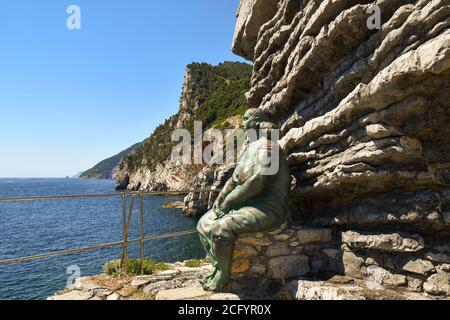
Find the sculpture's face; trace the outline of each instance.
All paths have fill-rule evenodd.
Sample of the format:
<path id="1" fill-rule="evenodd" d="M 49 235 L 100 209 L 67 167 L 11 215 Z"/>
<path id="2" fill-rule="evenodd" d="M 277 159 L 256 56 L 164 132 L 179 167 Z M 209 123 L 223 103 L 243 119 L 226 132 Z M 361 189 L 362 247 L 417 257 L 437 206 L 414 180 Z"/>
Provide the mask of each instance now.
<path id="1" fill-rule="evenodd" d="M 258 129 L 259 123 L 259 121 L 252 110 L 250 110 L 246 112 L 243 118 L 243 124 L 244 130 L 254 129 Z"/>

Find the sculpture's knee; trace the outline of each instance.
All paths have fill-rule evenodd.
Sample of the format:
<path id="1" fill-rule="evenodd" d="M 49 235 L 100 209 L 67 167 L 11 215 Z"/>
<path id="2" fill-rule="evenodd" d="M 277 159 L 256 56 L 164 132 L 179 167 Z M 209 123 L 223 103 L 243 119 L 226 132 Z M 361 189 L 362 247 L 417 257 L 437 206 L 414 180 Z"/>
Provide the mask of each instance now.
<path id="1" fill-rule="evenodd" d="M 205 237 L 209 237 L 211 232 L 211 228 L 213 223 L 212 214 L 211 212 L 208 212 L 200 219 L 197 225 L 197 230 L 199 234 Z"/>
<path id="2" fill-rule="evenodd" d="M 202 220 L 200 220 L 197 225 L 197 231 L 200 235 L 204 237 L 207 236 L 205 228 L 204 221 Z"/>
<path id="3" fill-rule="evenodd" d="M 212 238 L 214 241 L 233 242 L 234 242 L 235 238 L 229 225 L 226 219 L 222 219 L 224 220 L 218 221 L 212 226 L 211 232 Z"/>

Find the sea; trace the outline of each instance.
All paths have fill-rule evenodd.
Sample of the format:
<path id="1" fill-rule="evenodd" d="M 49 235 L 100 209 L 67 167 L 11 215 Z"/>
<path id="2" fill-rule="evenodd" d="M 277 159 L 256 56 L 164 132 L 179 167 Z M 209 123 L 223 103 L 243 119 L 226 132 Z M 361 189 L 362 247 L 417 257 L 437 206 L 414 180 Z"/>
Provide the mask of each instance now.
<path id="1" fill-rule="evenodd" d="M 122 211 L 121 198 L 76 199 L 6 203 L 0 203 L 0 260 L 11 259 L 122 241 Z M 105 262 L 120 258 L 122 247 L 117 247 L 8 265 L 0 266 L 0 300 L 41 300 L 62 291 L 78 271 L 82 277 L 101 273 Z M 0 198 L 39 197 L 114 193 L 114 180 L 46 179 L 10 179 L 0 179 Z M 164 204 L 171 201 L 181 200 L 179 196 L 144 196 L 144 227 L 145 237 L 195 229 L 198 220 L 183 216 L 180 209 L 163 209 Z M 145 256 L 156 261 L 172 262 L 203 258 L 205 255 L 197 235 L 192 235 L 145 242 Z M 135 203 L 131 222 L 129 239 L 139 238 L 139 198 Z M 139 243 L 128 246 L 128 253 L 131 258 L 139 258 Z"/>

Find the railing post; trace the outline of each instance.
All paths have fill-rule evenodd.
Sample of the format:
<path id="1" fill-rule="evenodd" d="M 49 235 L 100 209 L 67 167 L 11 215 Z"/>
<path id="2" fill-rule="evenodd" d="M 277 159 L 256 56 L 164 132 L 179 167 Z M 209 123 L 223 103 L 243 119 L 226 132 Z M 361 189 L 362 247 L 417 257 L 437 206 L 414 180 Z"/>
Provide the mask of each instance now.
<path id="1" fill-rule="evenodd" d="M 123 237 L 122 256 L 122 260 L 121 262 L 122 270 L 125 270 L 125 274 L 127 271 L 128 262 L 127 255 L 127 232 L 126 205 L 126 195 L 124 192 L 121 197 L 122 199 L 122 215 L 123 233 Z"/>
<path id="2" fill-rule="evenodd" d="M 140 264 L 141 274 L 145 273 L 144 272 L 144 251 L 145 247 L 144 236 L 144 222 L 143 207 L 144 203 L 143 194 L 141 193 L 139 194 L 140 200 Z"/>
<path id="3" fill-rule="evenodd" d="M 128 240 L 129 236 L 130 227 L 131 223 L 131 219 L 134 205 L 134 199 L 135 195 L 133 194 L 131 194 L 128 217 L 126 227 L 127 225 L 126 232 L 126 240 Z"/>

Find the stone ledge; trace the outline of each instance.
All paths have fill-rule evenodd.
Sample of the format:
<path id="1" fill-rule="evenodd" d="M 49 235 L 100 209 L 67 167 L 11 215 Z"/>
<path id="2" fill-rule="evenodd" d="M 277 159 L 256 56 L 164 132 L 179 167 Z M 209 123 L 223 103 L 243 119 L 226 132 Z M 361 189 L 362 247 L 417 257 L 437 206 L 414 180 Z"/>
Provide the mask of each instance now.
<path id="1" fill-rule="evenodd" d="M 288 227 L 286 223 L 280 227 L 269 231 L 243 235 L 236 242 L 233 256 L 231 280 L 229 287 L 232 290 L 249 290 L 256 289 L 262 291 L 267 289 L 271 282 L 301 276 L 312 273 L 319 273 L 330 268 L 334 271 L 336 263 L 332 261 L 338 259 L 339 253 L 333 240 L 333 233 L 331 229 L 321 228 Z"/>
<path id="2" fill-rule="evenodd" d="M 448 296 L 449 287 L 445 277 L 450 277 L 450 266 L 447 262 L 450 249 L 446 246 L 428 246 L 420 235 L 409 233 L 377 233 L 371 234 L 354 231 L 339 231 L 326 228 L 290 227 L 284 225 L 277 229 L 243 236 L 237 240 L 233 257 L 231 280 L 229 287 L 230 291 L 266 291 L 272 285 L 304 276 L 315 278 L 325 278 L 331 275 L 344 275 L 367 282 L 367 289 L 389 289 Z M 335 241 L 342 238 L 342 242 Z"/>
<path id="3" fill-rule="evenodd" d="M 436 299 L 423 294 L 411 292 L 386 289 L 381 290 L 368 287 L 365 282 L 353 279 L 348 283 L 344 283 L 334 282 L 332 278 L 328 281 L 295 280 L 288 283 L 287 287 L 292 297 L 297 300 L 434 300 Z"/>
<path id="4" fill-rule="evenodd" d="M 155 300 L 204 300 L 208 298 L 211 294 L 211 293 L 204 290 L 200 287 L 186 287 L 184 288 L 180 288 L 168 290 L 164 290 L 157 293 Z"/>

